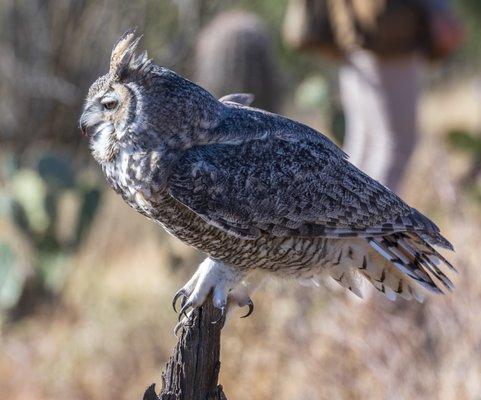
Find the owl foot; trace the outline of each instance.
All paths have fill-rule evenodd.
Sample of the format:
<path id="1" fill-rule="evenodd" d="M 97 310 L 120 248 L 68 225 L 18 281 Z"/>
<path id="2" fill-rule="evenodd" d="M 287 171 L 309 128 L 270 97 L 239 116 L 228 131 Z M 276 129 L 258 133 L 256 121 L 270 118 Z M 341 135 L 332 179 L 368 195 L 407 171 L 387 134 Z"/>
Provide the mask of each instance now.
<path id="1" fill-rule="evenodd" d="M 201 264 L 190 280 L 175 294 L 172 304 L 175 311 L 177 311 L 176 305 L 179 299 L 181 308 L 179 314 L 179 323 L 183 324 L 188 321 L 191 312 L 202 305 L 210 293 L 212 293 L 214 306 L 222 311 L 222 315 L 219 321 L 213 321 L 214 324 L 218 322 L 236 306 L 241 307 L 248 306 L 249 310 L 243 317 L 249 316 L 253 311 L 253 303 L 249 296 L 249 292 L 247 284 L 243 282 L 244 272 L 221 262 L 206 258 Z M 176 326 L 176 331 L 180 328 Z"/>

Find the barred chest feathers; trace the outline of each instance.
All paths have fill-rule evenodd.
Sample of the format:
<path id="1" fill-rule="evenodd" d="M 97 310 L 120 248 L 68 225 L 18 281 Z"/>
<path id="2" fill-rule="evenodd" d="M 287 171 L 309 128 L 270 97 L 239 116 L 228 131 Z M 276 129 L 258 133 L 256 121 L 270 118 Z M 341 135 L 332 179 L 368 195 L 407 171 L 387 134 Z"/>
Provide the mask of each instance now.
<path id="1" fill-rule="evenodd" d="M 131 148 L 125 148 L 120 151 L 114 162 L 104 166 L 103 169 L 109 184 L 130 206 L 142 214 L 158 223 L 168 232 L 192 246 L 204 251 L 209 251 L 201 246 L 202 239 L 214 234 L 216 229 L 208 224 L 184 206 L 175 201 L 162 186 L 158 179 L 159 169 L 163 168 L 162 162 L 158 158 L 158 154 L 154 152 L 140 152 Z"/>
<path id="2" fill-rule="evenodd" d="M 151 155 L 136 151 L 132 148 L 126 148 L 121 150 L 113 162 L 103 166 L 104 173 L 110 186 L 132 207 L 148 217 L 153 218 L 155 213 L 153 205 L 151 201 L 155 187 L 152 181 Z"/>

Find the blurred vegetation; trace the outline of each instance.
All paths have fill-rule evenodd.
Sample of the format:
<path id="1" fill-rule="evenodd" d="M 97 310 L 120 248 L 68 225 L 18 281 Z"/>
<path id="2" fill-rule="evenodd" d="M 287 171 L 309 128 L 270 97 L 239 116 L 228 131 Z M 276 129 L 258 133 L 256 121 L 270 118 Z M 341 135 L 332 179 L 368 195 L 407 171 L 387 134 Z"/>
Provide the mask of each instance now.
<path id="1" fill-rule="evenodd" d="M 3 212 L 23 236 L 29 247 L 31 274 L 20 274 L 14 267 L 20 257 L 7 244 L 3 242 L 0 270 L 0 308 L 9 309 L 11 316 L 18 318 L 32 311 L 34 307 L 40 305 L 46 300 L 51 300 L 62 288 L 69 270 L 68 258 L 79 250 L 93 222 L 101 200 L 101 190 L 98 182 L 86 171 L 76 172 L 73 165 L 65 155 L 45 152 L 37 155 L 32 167 L 20 167 L 13 156 L 7 157 L 3 164 L 3 179 L 8 183 L 0 192 L 2 199 Z"/>
<path id="2" fill-rule="evenodd" d="M 458 183 L 474 200 L 481 201 L 481 186 L 479 180 L 481 173 L 481 134 L 474 134 L 466 130 L 456 129 L 448 132 L 447 137 L 447 144 L 453 149 L 462 153 L 467 160 L 468 166 L 463 174 L 459 179 Z"/>
<path id="3" fill-rule="evenodd" d="M 459 67 L 463 67 L 471 72 L 478 72 L 481 58 L 481 23 L 481 2 L 474 0 L 454 0 L 453 2 L 458 14 L 461 18 L 466 32 L 466 39 L 464 46 L 457 53 L 455 57 L 455 62 Z"/>

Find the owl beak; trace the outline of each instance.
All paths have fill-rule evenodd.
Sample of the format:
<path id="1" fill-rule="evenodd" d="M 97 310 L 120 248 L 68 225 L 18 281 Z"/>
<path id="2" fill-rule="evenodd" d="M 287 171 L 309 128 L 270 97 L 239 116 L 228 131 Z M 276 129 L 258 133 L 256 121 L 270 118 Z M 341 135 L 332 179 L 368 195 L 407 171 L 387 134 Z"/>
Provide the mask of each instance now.
<path id="1" fill-rule="evenodd" d="M 82 135 L 87 136 L 88 136 L 87 133 L 87 129 L 80 121 L 79 127 L 81 131 Z"/>
<path id="2" fill-rule="evenodd" d="M 86 122 L 85 113 L 83 113 L 79 121 L 79 127 L 81 131 L 82 135 L 86 136 L 87 138 L 89 135 L 89 130 Z"/>

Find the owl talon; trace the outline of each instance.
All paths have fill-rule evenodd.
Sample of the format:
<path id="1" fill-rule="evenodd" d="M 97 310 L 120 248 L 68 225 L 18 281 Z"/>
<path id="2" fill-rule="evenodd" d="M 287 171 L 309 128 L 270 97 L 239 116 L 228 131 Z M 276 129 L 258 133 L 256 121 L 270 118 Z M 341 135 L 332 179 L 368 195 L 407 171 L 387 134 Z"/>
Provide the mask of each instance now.
<path id="1" fill-rule="evenodd" d="M 187 295 L 184 289 L 180 289 L 174 296 L 172 301 L 172 305 L 175 312 L 177 313 L 177 308 L 176 304 L 180 297 L 181 299 L 181 307 L 182 309 L 185 304 L 185 302 L 187 298 Z"/>
<path id="2" fill-rule="evenodd" d="M 221 314 L 219 318 L 218 319 L 211 322 L 214 325 L 218 323 L 223 319 L 226 314 L 226 308 L 227 307 L 224 306 L 220 307 Z"/>
<path id="3" fill-rule="evenodd" d="M 174 331 L 173 332 L 176 338 L 178 338 L 178 333 L 180 329 L 184 326 L 184 323 L 182 322 L 178 322 L 174 328 Z"/>
<path id="4" fill-rule="evenodd" d="M 178 337 L 178 334 L 181 329 L 187 326 L 189 326 L 189 320 L 191 313 L 187 313 L 189 314 L 185 314 L 185 318 L 184 318 L 178 322 L 174 328 L 174 330 L 173 332 L 176 337 Z"/>
<path id="5" fill-rule="evenodd" d="M 187 310 L 192 307 L 192 303 L 190 301 L 186 301 L 186 302 L 182 307 L 179 313 L 178 319 L 179 323 L 184 315 L 187 320 L 189 316 L 187 315 Z"/>
<path id="6" fill-rule="evenodd" d="M 186 296 L 182 298 L 180 304 L 180 305 L 182 309 L 185 305 L 188 299 L 188 297 Z"/>
<path id="7" fill-rule="evenodd" d="M 254 309 L 254 304 L 251 299 L 249 299 L 247 304 L 243 305 L 249 307 L 248 312 L 244 315 L 240 317 L 242 318 L 246 318 L 250 316 L 253 313 Z"/>

